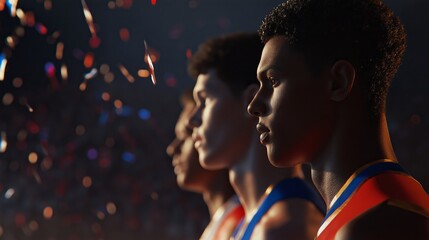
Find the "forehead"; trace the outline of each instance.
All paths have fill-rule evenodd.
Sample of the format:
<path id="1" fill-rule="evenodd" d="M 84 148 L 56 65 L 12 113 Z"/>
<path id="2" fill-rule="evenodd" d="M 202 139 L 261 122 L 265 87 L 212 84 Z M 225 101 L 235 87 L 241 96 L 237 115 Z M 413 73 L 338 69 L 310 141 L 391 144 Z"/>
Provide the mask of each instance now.
<path id="1" fill-rule="evenodd" d="M 268 41 L 265 45 L 262 53 L 260 62 L 258 68 L 258 72 L 264 71 L 268 68 L 279 68 L 279 69 L 283 68 L 287 65 L 292 64 L 298 62 L 304 62 L 304 56 L 303 54 L 293 50 L 289 44 L 287 39 L 281 36 L 275 36 Z"/>
<path id="2" fill-rule="evenodd" d="M 199 92 L 202 91 L 207 91 L 213 93 L 222 93 L 226 91 L 228 91 L 228 86 L 219 78 L 215 69 L 208 69 L 210 70 L 205 73 L 199 74 L 196 84 L 193 90 L 194 94 Z"/>
<path id="3" fill-rule="evenodd" d="M 188 123 L 192 112 L 193 112 L 194 106 L 195 106 L 193 102 L 192 102 L 189 101 L 184 104 L 183 109 L 176 123 L 175 129 L 176 135 L 180 136 L 184 135 L 188 135 L 187 134 Z"/>

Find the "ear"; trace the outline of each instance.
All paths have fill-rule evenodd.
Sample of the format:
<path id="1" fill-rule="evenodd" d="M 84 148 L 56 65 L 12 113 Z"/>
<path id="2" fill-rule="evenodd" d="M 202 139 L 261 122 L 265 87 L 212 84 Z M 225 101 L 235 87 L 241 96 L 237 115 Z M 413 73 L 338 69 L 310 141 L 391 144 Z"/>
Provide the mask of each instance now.
<path id="1" fill-rule="evenodd" d="M 244 109 L 246 113 L 246 115 L 250 115 L 249 114 L 247 110 L 248 106 L 251 102 L 258 91 L 259 89 L 259 85 L 255 83 L 250 85 L 243 91 L 242 96 L 242 101 Z"/>
<path id="2" fill-rule="evenodd" d="M 338 102 L 343 101 L 348 97 L 353 87 L 355 79 L 355 69 L 353 65 L 348 61 L 344 60 L 340 60 L 335 62 L 330 71 L 332 79 L 331 84 L 331 99 Z"/>

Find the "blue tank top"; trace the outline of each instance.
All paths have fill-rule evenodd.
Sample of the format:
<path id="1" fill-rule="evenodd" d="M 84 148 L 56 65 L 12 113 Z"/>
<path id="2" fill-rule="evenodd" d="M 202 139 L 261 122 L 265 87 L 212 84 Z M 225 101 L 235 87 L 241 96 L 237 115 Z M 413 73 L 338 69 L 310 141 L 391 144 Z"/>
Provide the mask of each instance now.
<path id="1" fill-rule="evenodd" d="M 299 178 L 287 178 L 276 184 L 269 194 L 265 198 L 259 207 L 257 211 L 250 221 L 245 230 L 241 240 L 249 240 L 252 234 L 255 227 L 272 206 L 279 201 L 295 198 L 296 199 L 303 199 L 312 202 L 319 211 L 324 215 L 326 210 L 326 205 L 321 197 L 308 183 L 303 180 Z M 236 239 L 239 232 L 242 226 L 244 219 L 240 223 L 235 230 L 233 235 L 233 239 Z"/>

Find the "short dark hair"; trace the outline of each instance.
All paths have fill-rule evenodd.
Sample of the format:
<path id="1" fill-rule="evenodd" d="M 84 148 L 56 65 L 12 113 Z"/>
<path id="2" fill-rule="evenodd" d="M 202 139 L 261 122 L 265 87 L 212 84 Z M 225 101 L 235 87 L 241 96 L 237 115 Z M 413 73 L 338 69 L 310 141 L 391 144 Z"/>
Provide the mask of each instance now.
<path id="1" fill-rule="evenodd" d="M 274 36 L 280 35 L 285 37 L 292 48 L 303 53 L 309 66 L 316 72 L 340 59 L 346 60 L 352 63 L 355 68 L 360 87 L 368 94 L 367 100 L 373 116 L 377 116 L 384 110 L 387 93 L 392 79 L 400 66 L 406 43 L 406 35 L 403 27 L 398 17 L 394 16 L 393 12 L 380 0 L 288 0 L 275 8 L 266 16 L 259 30 L 260 37 L 264 43 Z"/>
<path id="2" fill-rule="evenodd" d="M 248 86 L 254 83 L 258 83 L 256 73 L 263 47 L 263 46 L 258 35 L 255 31 L 254 33 L 236 33 L 216 38 L 209 39 L 200 45 L 197 51 L 189 61 L 188 70 L 190 76 L 196 80 L 199 74 L 207 73 L 211 68 L 215 69 L 218 77 L 227 84 L 234 95 L 240 93 Z"/>

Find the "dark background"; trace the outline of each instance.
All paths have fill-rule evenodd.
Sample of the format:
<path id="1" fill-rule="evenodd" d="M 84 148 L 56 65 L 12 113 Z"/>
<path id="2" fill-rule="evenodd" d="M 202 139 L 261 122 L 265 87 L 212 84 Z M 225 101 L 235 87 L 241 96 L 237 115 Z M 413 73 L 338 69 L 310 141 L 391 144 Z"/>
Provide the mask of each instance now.
<path id="1" fill-rule="evenodd" d="M 186 74 L 187 59 L 202 41 L 210 37 L 237 31 L 255 31 L 266 13 L 282 1 L 254 0 L 218 0 L 214 1 L 180 0 L 159 0 L 155 3 L 148 0 L 86 0 L 92 14 L 100 43 L 98 47 L 90 44 L 91 35 L 79 0 L 20 0 L 17 7 L 28 15 L 33 13 L 35 25 L 24 23 L 17 17 L 12 17 L 7 8 L 0 12 L 0 50 L 8 60 L 4 80 L 0 82 L 0 134 L 5 136 L 0 145 L 7 143 L 6 151 L 0 153 L 0 239 L 196 239 L 208 221 L 207 209 L 199 195 L 182 191 L 177 187 L 170 159 L 164 150 L 174 136 L 173 128 L 180 109 L 178 98 L 183 89 L 192 87 L 193 82 Z M 429 2 L 425 0 L 392 0 L 387 2 L 402 19 L 408 34 L 408 46 L 403 64 L 393 83 L 388 100 L 388 118 L 391 135 L 398 157 L 403 166 L 429 189 L 429 99 L 428 46 Z M 146 69 L 144 39 L 158 59 L 155 63 L 157 85 L 153 85 L 149 77 L 138 77 L 137 70 Z M 96 76 L 86 81 L 86 90 L 79 90 L 85 76 L 93 67 L 99 71 Z M 119 69 L 120 64 L 136 79 L 131 84 Z M 63 58 L 56 58 L 57 43 L 64 43 Z M 68 68 L 68 78 L 64 79 L 60 71 L 62 64 Z M 93 64 L 83 64 L 87 55 L 93 55 Z M 13 44 L 7 43 L 8 36 L 14 38 Z M 51 208 L 54 215 L 48 215 Z M 123 35 L 128 31 L 129 37 Z"/>

